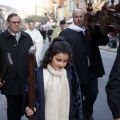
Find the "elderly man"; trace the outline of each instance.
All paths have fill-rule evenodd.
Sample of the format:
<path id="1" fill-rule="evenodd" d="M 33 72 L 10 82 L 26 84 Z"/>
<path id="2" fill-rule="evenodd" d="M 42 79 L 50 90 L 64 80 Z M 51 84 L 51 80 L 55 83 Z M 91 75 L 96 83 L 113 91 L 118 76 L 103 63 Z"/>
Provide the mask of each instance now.
<path id="1" fill-rule="evenodd" d="M 35 29 L 35 24 L 32 20 L 29 24 L 29 29 L 28 29 L 24 32 L 27 32 L 31 37 L 33 41 L 36 48 L 36 55 L 35 53 L 36 58 L 37 66 L 40 66 L 41 54 L 41 53 L 43 46 L 43 38 L 41 34 L 38 30 Z"/>
<path id="2" fill-rule="evenodd" d="M 28 51 L 31 46 L 33 46 L 33 43 L 31 38 L 30 35 L 20 30 L 21 23 L 21 19 L 20 18 L 17 14 L 13 13 L 7 17 L 7 22 L 8 30 L 0 34 L 0 78 L 2 77 L 3 71 L 4 73 L 4 68 L 7 62 L 6 53 L 10 53 L 11 54 L 11 58 L 13 62 L 13 66 L 10 67 L 4 78 L 4 83 L 5 84 L 1 83 L 1 78 L 0 80 L 1 93 L 6 96 L 7 100 L 7 116 L 8 120 L 21 120 L 21 116 L 22 116 L 24 112 L 23 109 L 23 99 L 24 91 L 25 91 L 29 75 L 29 62 Z"/>
<path id="3" fill-rule="evenodd" d="M 81 90 L 83 97 L 83 108 L 84 112 L 85 120 L 93 120 L 92 113 L 93 115 L 93 106 L 95 101 L 97 97 L 98 91 L 98 78 L 103 76 L 105 74 L 101 57 L 98 45 L 105 45 L 107 44 L 109 39 L 108 38 L 106 34 L 105 36 L 97 25 L 94 30 L 85 30 L 84 25 L 84 16 L 85 14 L 83 10 L 81 9 L 76 9 L 73 13 L 73 24 L 72 24 L 67 28 L 60 33 L 60 36 L 64 37 L 65 40 L 71 45 L 73 53 L 73 57 L 72 59 L 80 80 Z M 86 33 L 88 32 L 91 34 L 91 38 L 89 39 L 86 37 Z"/>

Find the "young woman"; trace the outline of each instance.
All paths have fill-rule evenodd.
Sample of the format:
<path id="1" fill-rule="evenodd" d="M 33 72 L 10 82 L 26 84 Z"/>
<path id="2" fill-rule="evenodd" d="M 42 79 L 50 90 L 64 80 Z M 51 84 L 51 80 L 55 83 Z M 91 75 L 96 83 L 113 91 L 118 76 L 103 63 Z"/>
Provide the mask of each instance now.
<path id="1" fill-rule="evenodd" d="M 32 111 L 28 106 L 28 97 L 29 85 L 28 88 L 25 92 L 24 102 L 25 106 L 25 110 L 26 116 L 30 116 L 34 114 L 35 114 L 35 120 L 83 120 L 82 106 L 81 97 L 80 86 L 78 77 L 73 66 L 70 64 L 71 60 L 71 54 L 72 52 L 69 44 L 61 38 L 57 36 L 50 45 L 45 54 L 42 63 L 41 61 L 41 66 L 36 69 L 36 76 L 35 83 L 36 81 L 35 90 L 35 111 Z"/>

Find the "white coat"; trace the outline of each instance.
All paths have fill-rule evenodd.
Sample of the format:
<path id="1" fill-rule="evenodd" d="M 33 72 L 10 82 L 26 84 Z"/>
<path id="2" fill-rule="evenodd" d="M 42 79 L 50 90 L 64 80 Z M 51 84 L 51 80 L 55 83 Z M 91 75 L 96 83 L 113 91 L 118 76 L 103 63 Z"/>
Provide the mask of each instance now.
<path id="1" fill-rule="evenodd" d="M 40 61 L 42 58 L 41 57 L 41 53 L 43 46 L 43 38 L 41 34 L 38 30 L 35 29 L 31 30 L 29 29 L 24 32 L 26 32 L 30 35 L 33 41 L 36 48 L 36 55 L 35 53 L 36 58 L 37 66 L 40 66 Z"/>

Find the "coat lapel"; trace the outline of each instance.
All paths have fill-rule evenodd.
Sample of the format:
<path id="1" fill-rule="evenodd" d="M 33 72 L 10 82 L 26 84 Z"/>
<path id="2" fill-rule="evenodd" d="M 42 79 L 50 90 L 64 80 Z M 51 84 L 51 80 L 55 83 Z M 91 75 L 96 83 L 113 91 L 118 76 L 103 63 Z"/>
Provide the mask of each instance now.
<path id="1" fill-rule="evenodd" d="M 39 107 L 40 105 L 39 110 L 40 115 L 38 115 L 39 119 L 40 120 L 45 120 L 45 102 L 44 89 L 44 85 L 43 78 L 44 80 L 43 75 L 43 70 L 40 66 L 38 69 L 37 67 L 37 83 L 39 95 Z"/>

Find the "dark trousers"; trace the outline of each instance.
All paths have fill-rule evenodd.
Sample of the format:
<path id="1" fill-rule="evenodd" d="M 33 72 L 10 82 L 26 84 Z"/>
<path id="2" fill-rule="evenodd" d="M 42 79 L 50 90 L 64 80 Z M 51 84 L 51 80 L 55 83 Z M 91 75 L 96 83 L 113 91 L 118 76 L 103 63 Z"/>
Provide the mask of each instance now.
<path id="1" fill-rule="evenodd" d="M 98 94 L 98 79 L 93 79 L 95 80 L 90 80 L 90 83 L 88 84 L 81 84 L 81 91 L 83 98 L 83 106 L 84 116 L 92 116 L 93 112 L 93 106 Z"/>
<path id="2" fill-rule="evenodd" d="M 21 116 L 22 117 L 24 113 L 23 112 L 23 96 L 21 95 L 6 95 L 7 101 L 7 116 L 8 120 L 21 120 Z"/>

